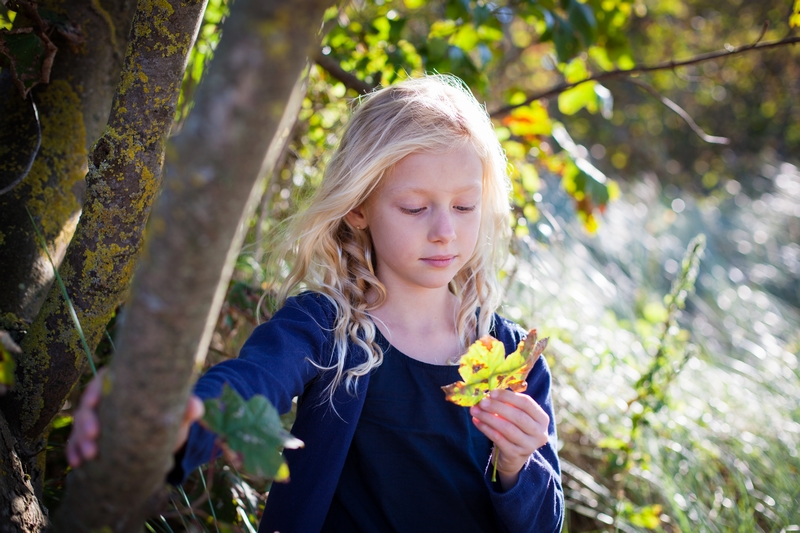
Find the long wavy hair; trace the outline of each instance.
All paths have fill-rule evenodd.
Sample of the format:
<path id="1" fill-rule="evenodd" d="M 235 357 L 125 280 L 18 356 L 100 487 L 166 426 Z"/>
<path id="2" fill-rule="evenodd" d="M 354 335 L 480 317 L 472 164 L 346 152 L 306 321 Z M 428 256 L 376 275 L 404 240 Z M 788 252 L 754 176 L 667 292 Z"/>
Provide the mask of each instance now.
<path id="1" fill-rule="evenodd" d="M 506 257 L 510 230 L 509 217 L 507 162 L 488 115 L 460 79 L 447 75 L 431 75 L 405 81 L 376 91 L 360 99 L 329 162 L 320 185 L 307 208 L 292 217 L 280 239 L 283 248 L 277 251 L 282 265 L 290 265 L 290 271 L 278 291 L 278 302 L 281 306 L 288 296 L 302 289 L 317 292 L 327 297 L 336 309 L 333 352 L 328 365 L 319 369 L 335 372 L 328 391 L 331 401 L 336 388 L 343 384 L 352 394 L 357 379 L 383 363 L 383 353 L 376 341 L 376 328 L 369 314 L 385 301 L 386 290 L 376 276 L 374 251 L 369 230 L 358 231 L 345 220 L 345 215 L 362 204 L 401 159 L 413 153 L 445 153 L 466 143 L 474 149 L 482 163 L 482 207 L 478 242 L 470 258 L 449 284 L 450 291 L 460 299 L 456 320 L 457 333 L 464 349 L 477 338 L 489 332 L 500 297 L 497 273 Z M 366 360 L 347 363 L 349 343 L 362 349 L 366 355 Z"/>

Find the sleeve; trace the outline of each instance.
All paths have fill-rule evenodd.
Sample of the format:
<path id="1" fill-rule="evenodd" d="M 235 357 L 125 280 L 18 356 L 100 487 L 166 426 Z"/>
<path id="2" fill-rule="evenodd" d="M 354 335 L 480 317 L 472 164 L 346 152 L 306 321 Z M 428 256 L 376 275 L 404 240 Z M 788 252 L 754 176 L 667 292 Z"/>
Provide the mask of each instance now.
<path id="1" fill-rule="evenodd" d="M 256 395 L 265 395 L 280 413 L 288 412 L 293 398 L 302 394 L 306 385 L 318 375 L 318 369 L 313 364 L 327 364 L 332 354 L 331 329 L 335 319 L 335 310 L 323 295 L 312 293 L 305 293 L 300 296 L 288 299 L 284 306 L 267 322 L 258 326 L 243 346 L 237 359 L 228 360 L 212 367 L 198 381 L 193 391 L 203 400 L 219 396 L 224 384 L 228 384 L 246 399 Z M 192 470 L 216 457 L 219 453 L 214 448 L 215 435 L 196 423 L 191 426 L 186 445 L 176 454 L 174 467 L 167 479 L 170 483 L 181 484 Z"/>
<path id="2" fill-rule="evenodd" d="M 557 453 L 557 435 L 551 393 L 551 376 L 545 357 L 540 357 L 528 377 L 528 386 L 526 392 L 543 408 L 550 418 L 548 443 L 532 454 L 520 473 L 519 478 L 515 486 L 502 493 L 499 483 L 491 483 L 491 468 L 487 468 L 486 478 L 494 508 L 500 522 L 508 532 L 519 533 L 556 533 L 561 531 L 564 515 L 564 500 L 559 461 Z M 520 337 L 516 335 L 514 346 Z"/>

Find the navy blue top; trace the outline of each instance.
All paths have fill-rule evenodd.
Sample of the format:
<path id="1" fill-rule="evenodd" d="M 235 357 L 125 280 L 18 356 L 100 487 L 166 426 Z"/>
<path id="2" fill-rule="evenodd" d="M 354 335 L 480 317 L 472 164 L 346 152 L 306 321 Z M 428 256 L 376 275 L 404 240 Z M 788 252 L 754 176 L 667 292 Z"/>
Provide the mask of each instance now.
<path id="1" fill-rule="evenodd" d="M 304 448 L 284 451 L 290 470 L 291 482 L 273 484 L 259 528 L 259 533 L 315 533 L 321 531 L 340 478 L 371 382 L 371 375 L 358 379 L 353 395 L 340 386 L 335 392 L 332 406 L 328 401 L 327 388 L 331 381 L 331 372 L 321 374 L 315 364 L 329 366 L 334 359 L 334 330 L 336 311 L 330 300 L 322 294 L 307 292 L 289 300 L 269 321 L 257 327 L 240 351 L 239 357 L 213 366 L 196 384 L 195 393 L 203 399 L 218 397 L 224 384 L 228 383 L 245 399 L 257 394 L 265 395 L 282 414 L 290 410 L 293 397 L 300 397 L 293 434 L 306 443 Z M 554 417 L 550 395 L 550 374 L 544 356 L 537 361 L 529 376 L 527 393 L 550 415 L 549 442 L 533 454 L 521 471 L 516 485 L 503 493 L 490 482 L 491 470 L 486 468 L 484 479 L 499 524 L 505 533 L 544 533 L 561 531 L 564 510 Z M 201 464 L 213 459 L 215 434 L 194 423 L 183 451 L 169 479 L 179 481 Z M 524 330 L 495 314 L 494 336 L 504 343 L 507 353 L 513 351 L 524 336 Z M 345 367 L 349 369 L 365 361 L 366 354 L 357 346 L 350 342 Z"/>
<path id="2" fill-rule="evenodd" d="M 484 480 L 484 473 L 493 443 L 473 425 L 468 409 L 446 401 L 441 387 L 461 379 L 457 366 L 433 365 L 408 357 L 396 349 L 378 332 L 376 340 L 384 351 L 384 363 L 372 372 L 363 408 L 322 532 L 327 533 L 348 533 L 450 531 L 464 533 L 499 532 L 488 488 Z"/>

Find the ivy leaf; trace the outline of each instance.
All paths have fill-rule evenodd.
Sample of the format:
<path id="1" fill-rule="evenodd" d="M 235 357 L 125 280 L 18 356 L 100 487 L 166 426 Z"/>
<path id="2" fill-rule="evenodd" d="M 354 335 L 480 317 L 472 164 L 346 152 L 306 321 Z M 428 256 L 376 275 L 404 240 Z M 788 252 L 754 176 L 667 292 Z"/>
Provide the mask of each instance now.
<path id="1" fill-rule="evenodd" d="M 221 397 L 204 401 L 206 412 L 201 424 L 218 435 L 217 444 L 223 451 L 226 456 L 241 464 L 245 471 L 257 477 L 270 478 L 281 482 L 289 480 L 289 470 L 281 453 L 281 448 L 293 449 L 303 447 L 304 443 L 283 429 L 277 410 L 264 396 L 256 395 L 246 401 L 233 389 L 225 383 Z"/>
<path id="2" fill-rule="evenodd" d="M 493 337 L 487 335 L 472 344 L 466 354 L 462 355 L 459 366 L 459 373 L 464 380 L 443 386 L 447 400 L 462 406 L 474 406 L 492 390 L 508 388 L 516 392 L 524 392 L 527 387 L 526 378 L 547 345 L 548 338 L 537 341 L 537 331 L 532 329 L 525 340 L 520 342 L 516 351 L 506 356 L 503 343 Z"/>

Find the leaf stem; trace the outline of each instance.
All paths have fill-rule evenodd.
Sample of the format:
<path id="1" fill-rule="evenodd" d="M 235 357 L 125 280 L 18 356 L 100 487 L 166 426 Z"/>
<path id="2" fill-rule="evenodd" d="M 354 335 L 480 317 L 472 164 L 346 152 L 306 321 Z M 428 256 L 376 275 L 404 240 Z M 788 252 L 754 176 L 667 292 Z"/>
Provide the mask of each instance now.
<path id="1" fill-rule="evenodd" d="M 496 445 L 495 446 L 493 456 L 493 469 L 492 478 L 491 480 L 493 483 L 497 481 L 497 467 L 498 457 Z"/>

